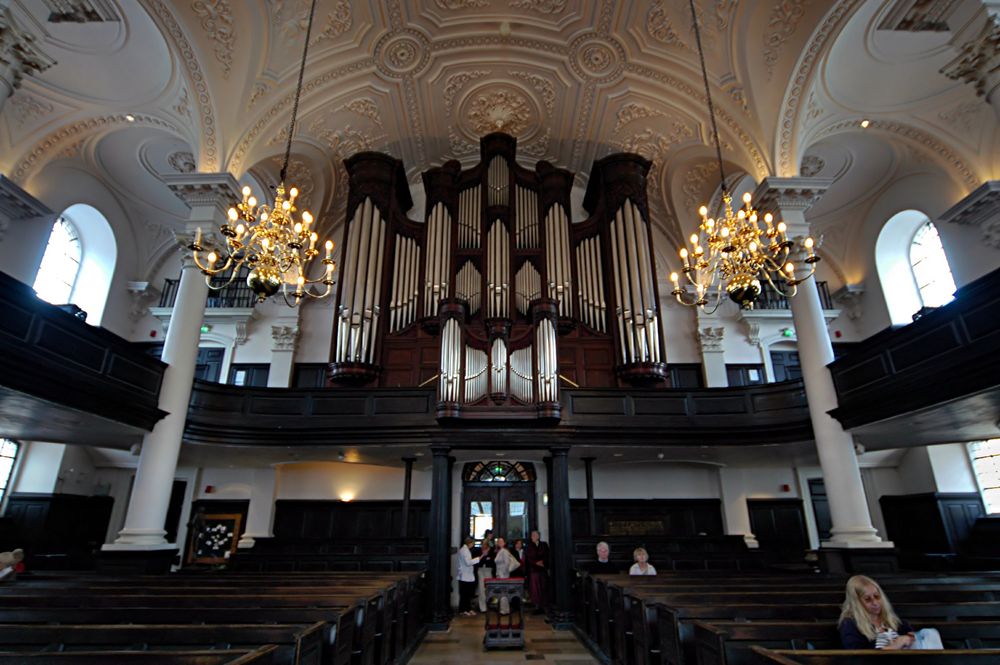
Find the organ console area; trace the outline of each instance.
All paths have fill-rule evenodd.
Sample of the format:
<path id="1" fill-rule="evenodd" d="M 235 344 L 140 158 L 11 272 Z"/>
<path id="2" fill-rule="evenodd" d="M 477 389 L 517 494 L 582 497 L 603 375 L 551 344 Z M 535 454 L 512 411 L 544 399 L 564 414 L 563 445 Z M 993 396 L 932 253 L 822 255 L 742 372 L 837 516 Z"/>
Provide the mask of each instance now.
<path id="1" fill-rule="evenodd" d="M 345 161 L 349 177 L 348 211 L 343 240 L 329 378 L 335 384 L 387 388 L 436 386 L 438 419 L 525 418 L 559 419 L 559 387 L 662 386 L 667 377 L 658 290 L 655 278 L 645 181 L 650 162 L 635 154 L 613 154 L 594 163 L 583 203 L 589 218 L 573 222 L 569 200 L 575 174 L 540 160 L 531 170 L 516 163 L 516 138 L 498 132 L 481 138 L 481 162 L 467 170 L 454 160 L 422 173 L 427 198 L 422 223 L 406 218 L 412 202 L 402 163 L 382 153 L 362 152 Z"/>

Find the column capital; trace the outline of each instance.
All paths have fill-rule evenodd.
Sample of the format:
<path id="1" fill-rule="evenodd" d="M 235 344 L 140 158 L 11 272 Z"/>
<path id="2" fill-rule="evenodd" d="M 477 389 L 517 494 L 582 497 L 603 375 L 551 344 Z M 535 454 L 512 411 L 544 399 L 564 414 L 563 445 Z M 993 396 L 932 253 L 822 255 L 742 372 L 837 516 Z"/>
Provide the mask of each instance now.
<path id="1" fill-rule="evenodd" d="M 586 464 L 592 464 L 595 460 L 596 462 L 597 457 L 591 456 L 587 456 L 585 457 L 581 457 L 580 459 Z"/>
<path id="2" fill-rule="evenodd" d="M 429 447 L 434 457 L 448 457 L 451 451 L 451 446 L 444 444 L 433 444 L 429 446 Z"/>
<path id="3" fill-rule="evenodd" d="M 571 448 L 571 444 L 559 444 L 561 445 L 550 446 L 548 449 L 551 454 L 555 457 L 560 457 L 567 456 Z"/>
<path id="4" fill-rule="evenodd" d="M 279 352 L 294 352 L 300 332 L 300 329 L 297 323 L 290 325 L 271 325 L 272 343 L 272 351 Z"/>
<path id="5" fill-rule="evenodd" d="M 401 460 L 402 461 L 408 465 L 412 465 L 413 464 L 417 461 L 417 457 L 407 456 L 409 457 L 404 457 L 400 458 Z"/>
<path id="6" fill-rule="evenodd" d="M 199 211 L 211 212 L 210 219 L 226 220 L 229 207 L 242 198 L 238 181 L 230 173 L 181 173 L 163 175 L 162 179 L 169 189 L 192 209 L 191 221 L 207 221 L 204 212 L 198 216 Z"/>
<path id="7" fill-rule="evenodd" d="M 702 352 L 723 352 L 723 342 L 725 327 L 709 327 L 699 328 L 696 332 L 696 338 L 699 343 Z"/>
<path id="8" fill-rule="evenodd" d="M 753 195 L 753 205 L 761 211 L 775 213 L 781 215 L 790 212 L 804 213 L 816 204 L 833 182 L 833 178 L 799 177 L 772 177 L 765 178 L 760 184 Z"/>
<path id="9" fill-rule="evenodd" d="M 54 59 L 41 50 L 35 36 L 17 26 L 9 8 L 5 6 L 0 11 L 0 79 L 6 82 L 13 90 L 19 88 L 24 75 L 36 75 L 45 71 L 57 63 Z"/>
<path id="10" fill-rule="evenodd" d="M 983 184 L 940 216 L 937 221 L 948 223 L 953 223 L 970 226 L 980 226 L 982 230 L 983 240 L 992 247 L 1000 249 L 1000 180 L 990 180 Z"/>

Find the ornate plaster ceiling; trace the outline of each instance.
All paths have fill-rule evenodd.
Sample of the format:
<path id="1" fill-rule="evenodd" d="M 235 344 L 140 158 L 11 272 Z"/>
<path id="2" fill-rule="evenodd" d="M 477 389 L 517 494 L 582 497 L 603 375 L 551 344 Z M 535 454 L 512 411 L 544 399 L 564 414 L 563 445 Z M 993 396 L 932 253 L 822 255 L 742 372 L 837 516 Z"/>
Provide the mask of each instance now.
<path id="1" fill-rule="evenodd" d="M 403 160 L 419 203 L 419 172 L 454 158 L 468 166 L 478 160 L 478 136 L 498 129 L 517 135 L 523 165 L 542 158 L 577 172 L 582 189 L 593 160 L 622 149 L 641 153 L 655 162 L 649 188 L 660 262 L 664 264 L 698 204 L 710 198 L 717 184 L 706 106 L 686 0 L 413 0 L 319 0 L 294 147 L 292 170 L 327 223 L 340 223 L 345 182 L 341 160 L 359 150 L 381 150 Z M 48 165 L 70 159 L 97 173 L 120 198 L 138 228 L 155 218 L 157 228 L 181 224 L 184 213 L 156 177 L 166 171 L 227 171 L 258 188 L 273 181 L 281 164 L 309 0 L 116 0 L 119 22 L 50 25 L 34 1 L 12 0 L 13 15 L 59 63 L 28 79 L 8 102 L 0 119 L 0 170 L 30 189 Z M 878 185 L 886 143 L 907 144 L 967 190 L 999 171 L 996 117 L 972 89 L 937 72 L 949 55 L 942 34 L 875 29 L 894 2 L 851 0 L 775 0 L 741 3 L 731 0 L 697 0 L 727 172 L 762 177 L 810 172 L 841 178 L 821 203 L 847 226 L 860 215 L 851 206 Z M 874 120 L 868 134 L 857 132 L 862 116 Z"/>

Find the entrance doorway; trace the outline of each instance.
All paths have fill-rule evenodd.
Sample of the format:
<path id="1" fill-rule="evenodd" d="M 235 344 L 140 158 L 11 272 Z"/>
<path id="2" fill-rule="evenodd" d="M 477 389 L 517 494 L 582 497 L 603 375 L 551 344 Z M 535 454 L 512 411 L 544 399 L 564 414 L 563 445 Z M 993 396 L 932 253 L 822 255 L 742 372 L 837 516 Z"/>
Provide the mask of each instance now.
<path id="1" fill-rule="evenodd" d="M 486 530 L 491 528 L 495 536 L 504 536 L 509 544 L 518 538 L 527 539 L 531 529 L 537 528 L 537 508 L 535 502 L 535 467 L 530 463 L 499 461 L 470 462 L 463 468 L 462 519 L 462 532 L 459 536 L 471 535 L 479 546 Z"/>

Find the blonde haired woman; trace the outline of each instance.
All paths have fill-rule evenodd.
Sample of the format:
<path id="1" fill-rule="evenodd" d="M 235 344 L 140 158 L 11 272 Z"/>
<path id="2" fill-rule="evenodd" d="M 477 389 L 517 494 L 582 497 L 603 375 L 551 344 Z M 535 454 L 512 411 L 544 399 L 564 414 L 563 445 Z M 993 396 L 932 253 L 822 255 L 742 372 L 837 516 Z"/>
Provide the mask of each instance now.
<path id="1" fill-rule="evenodd" d="M 912 649 L 943 649 L 937 629 L 930 628 L 915 632 L 911 626 L 896 615 L 889 600 L 876 581 L 863 575 L 855 575 L 848 580 L 842 611 L 838 624 L 842 643 L 845 649 L 882 649 L 889 650 Z"/>
<path id="2" fill-rule="evenodd" d="M 652 565 L 648 563 L 648 552 L 642 547 L 637 547 L 633 554 L 635 563 L 631 567 L 628 574 L 636 576 L 657 575 L 656 569 Z"/>

